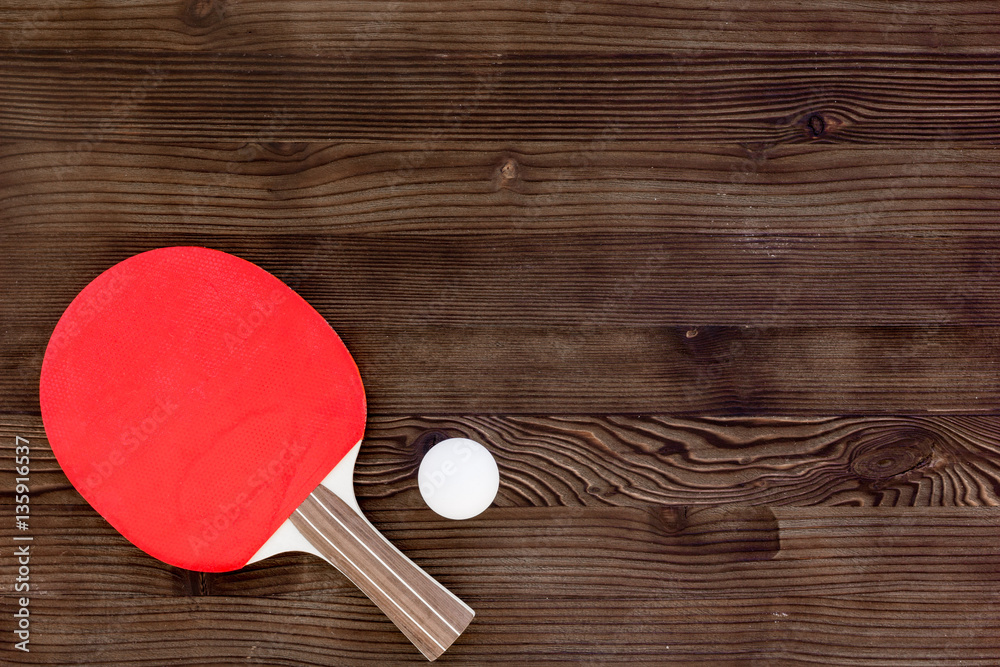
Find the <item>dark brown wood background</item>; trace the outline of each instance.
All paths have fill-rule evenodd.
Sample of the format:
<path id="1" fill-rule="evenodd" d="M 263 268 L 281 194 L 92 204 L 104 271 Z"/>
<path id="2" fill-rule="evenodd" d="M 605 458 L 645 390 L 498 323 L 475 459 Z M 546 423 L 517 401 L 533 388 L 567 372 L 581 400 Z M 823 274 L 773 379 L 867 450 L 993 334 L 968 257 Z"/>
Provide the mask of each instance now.
<path id="1" fill-rule="evenodd" d="M 331 322 L 356 356 L 368 388 L 371 417 L 357 475 L 359 502 L 384 534 L 479 612 L 441 664 L 1000 665 L 1000 132 L 1000 16 L 995 0 L 727 0 L 478 2 L 265 0 L 121 3 L 20 0 L 0 5 L 0 600 L 0 663 L 57 665 L 278 665 L 421 664 L 421 655 L 345 578 L 308 555 L 287 555 L 226 575 L 200 575 L 160 564 L 132 547 L 87 506 L 59 471 L 41 428 L 36 386 L 46 338 L 71 297 L 101 270 L 132 254 L 161 245 L 200 244 L 236 253 L 283 277 Z M 421 454 L 441 438 L 461 434 L 486 443 L 499 462 L 503 482 L 493 508 L 464 523 L 439 519 L 423 506 L 414 480 Z M 13 650 L 13 448 L 16 435 L 32 446 L 31 653 Z"/>

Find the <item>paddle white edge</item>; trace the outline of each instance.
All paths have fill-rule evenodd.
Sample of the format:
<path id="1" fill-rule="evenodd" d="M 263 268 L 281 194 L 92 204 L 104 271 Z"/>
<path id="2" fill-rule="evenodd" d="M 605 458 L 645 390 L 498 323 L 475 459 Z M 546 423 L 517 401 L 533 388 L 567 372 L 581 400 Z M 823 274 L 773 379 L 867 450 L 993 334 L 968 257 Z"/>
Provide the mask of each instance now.
<path id="1" fill-rule="evenodd" d="M 278 529 L 246 563 L 248 565 L 281 553 L 292 552 L 306 552 L 327 560 L 298 530 L 287 518 Z M 338 465 L 320 483 L 346 502 L 367 524 L 372 525 L 363 514 L 357 502 L 353 487 L 353 473 L 361 442 L 360 440 L 344 457 Z M 395 548 L 384 536 L 372 527 L 384 542 Z M 445 587 L 435 580 L 431 579 L 441 590 L 448 591 Z M 457 600 L 472 613 L 474 611 L 462 601 Z"/>
<path id="2" fill-rule="evenodd" d="M 282 552 L 295 551 L 313 554 L 333 565 L 355 583 L 401 630 L 428 660 L 434 661 L 462 634 L 475 615 L 473 610 L 403 554 L 364 517 L 353 493 L 353 469 L 360 446 L 359 442 L 247 563 L 253 563 Z M 326 549 L 326 555 L 316 548 L 299 530 L 312 536 L 319 549 Z"/>
<path id="3" fill-rule="evenodd" d="M 246 565 L 252 564 L 278 554 L 288 552 L 305 552 L 324 558 L 300 533 L 290 521 L 286 519 L 277 530 L 247 562 Z M 353 473 L 361 442 L 360 440 L 342 459 L 320 483 L 343 500 L 363 518 L 362 513 L 355 497 L 353 486 Z"/>

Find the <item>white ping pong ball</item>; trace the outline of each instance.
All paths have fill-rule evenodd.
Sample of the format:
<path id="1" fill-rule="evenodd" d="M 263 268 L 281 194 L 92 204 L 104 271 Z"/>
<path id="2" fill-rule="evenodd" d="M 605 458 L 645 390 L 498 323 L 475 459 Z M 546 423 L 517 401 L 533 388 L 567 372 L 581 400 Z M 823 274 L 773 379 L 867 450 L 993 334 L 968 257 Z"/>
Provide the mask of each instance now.
<path id="1" fill-rule="evenodd" d="M 499 471 L 495 459 L 485 447 L 475 441 L 464 438 L 452 438 L 440 442 L 431 448 L 422 459 L 418 472 L 418 483 L 421 494 L 428 507 L 442 517 L 459 520 L 474 517 L 488 508 L 496 496 L 499 486 Z"/>

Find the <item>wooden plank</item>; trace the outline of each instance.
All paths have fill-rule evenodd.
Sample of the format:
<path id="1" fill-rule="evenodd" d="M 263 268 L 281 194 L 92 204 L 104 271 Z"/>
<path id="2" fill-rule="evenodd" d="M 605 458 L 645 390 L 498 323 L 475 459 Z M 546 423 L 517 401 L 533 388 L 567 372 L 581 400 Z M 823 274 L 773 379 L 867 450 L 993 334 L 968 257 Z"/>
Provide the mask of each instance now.
<path id="1" fill-rule="evenodd" d="M 924 588 L 947 584 L 947 593 L 970 597 L 995 596 L 999 558 L 1000 513 L 988 508 L 945 508 L 703 507 L 650 505 L 646 507 L 539 508 L 492 508 L 478 518 L 458 523 L 439 518 L 427 510 L 377 510 L 366 512 L 375 525 L 407 555 L 463 598 L 528 598 L 542 593 L 546 598 L 637 599 L 697 596 L 704 598 L 749 598 L 769 595 L 878 595 L 895 599 L 918 598 Z M 76 533 L 69 527 L 94 512 L 81 505 L 47 505 L 30 531 L 34 539 L 31 590 L 39 598 L 213 595 L 327 600 L 331 595 L 364 598 L 342 575 L 314 557 L 299 554 L 276 557 L 234 572 L 203 575 L 206 583 L 192 591 L 190 574 L 143 555 L 96 517 L 92 527 Z M 17 565 L 11 557 L 1 563 L 5 581 L 14 582 Z M 12 583 L 4 583 L 3 594 L 13 596 Z M 8 515 L 13 507 L 5 501 L 1 507 Z M 4 528 L 4 539 L 9 542 L 11 529 Z"/>
<path id="2" fill-rule="evenodd" d="M 825 145 L 752 147 L 729 144 L 689 144 L 627 141 L 612 126 L 595 141 L 370 144 L 261 143 L 196 146 L 97 142 L 83 150 L 68 142 L 20 142 L 0 144 L 0 220 L 8 233 L 88 234 L 98 226 L 106 233 L 130 233 L 135 224 L 164 232 L 237 233 L 245 236 L 372 233 L 417 234 L 564 232 L 591 232 L 612 227 L 621 232 L 671 231 L 681 233 L 740 235 L 888 234 L 947 236 L 995 236 L 1000 198 L 1000 159 L 994 149 L 959 149 L 908 144 L 886 147 Z"/>
<path id="3" fill-rule="evenodd" d="M 449 584 L 479 612 L 476 619 L 445 657 L 461 665 L 524 659 L 685 661 L 774 660 L 859 665 L 993 664 L 1000 657 L 995 638 L 1000 625 L 996 595 L 1000 523 L 996 510 L 951 509 L 940 512 L 795 507 L 776 512 L 780 550 L 761 559 L 761 552 L 738 547 L 740 516 L 681 529 L 691 531 L 689 545 L 678 546 L 652 514 L 631 508 L 577 510 L 516 508 L 490 511 L 449 534 L 428 535 L 438 567 L 451 570 Z M 230 664 L 235 661 L 280 661 L 298 665 L 360 663 L 376 654 L 385 661 L 423 660 L 369 601 L 320 586 L 304 597 L 265 597 L 246 578 L 233 587 L 218 582 L 230 594 L 156 598 L 34 594 L 31 657 L 52 663 L 149 664 Z M 0 650 L 7 660 L 15 654 L 7 641 Z M 720 560 L 717 546 L 737 548 Z M 330 571 L 319 578 L 327 582 L 340 576 Z M 401 528 L 413 515 L 397 516 Z M 272 569 L 260 581 L 281 575 Z M 447 558 L 448 545 L 455 549 L 456 558 Z"/>
<path id="4" fill-rule="evenodd" d="M 98 230 L 4 235 L 6 255 L 0 276 L 16 287 L 0 306 L 10 345 L 43 348 L 48 334 L 71 299 L 100 272 L 129 256 L 156 247 L 190 244 L 205 245 L 239 255 L 264 267 L 297 290 L 339 330 L 355 331 L 447 326 L 469 327 L 472 344 L 476 327 L 534 327 L 538 336 L 568 327 L 584 338 L 603 327 L 742 326 L 923 326 L 932 334 L 948 326 L 1000 325 L 1000 235 L 951 237 L 822 235 L 797 236 L 590 232 L 543 234 L 465 235 L 261 235 L 183 233 L 127 224 L 107 234 Z M 712 336 L 699 340 L 692 334 L 684 344 L 697 347 Z"/>
<path id="5" fill-rule="evenodd" d="M 931 507 L 1000 506 L 1000 418 L 993 416 L 917 416 L 792 418 L 764 417 L 697 418 L 656 415 L 637 416 L 525 415 L 407 416 L 371 414 L 355 475 L 356 492 L 366 510 L 425 508 L 416 484 L 416 469 L 426 450 L 447 437 L 467 437 L 485 444 L 496 457 L 503 478 L 495 506 L 637 507 L 677 505 Z M 52 454 L 38 416 L 5 416 L 0 421 L 0 461 L 13 461 L 15 436 L 30 441 L 33 504 L 62 506 L 81 503 Z M 0 494 L 13 494 L 14 472 L 0 469 Z"/>
<path id="6" fill-rule="evenodd" d="M 709 5 L 692 0 L 639 3 L 610 1 L 528 0 L 510 8 L 482 2 L 454 3 L 381 0 L 366 3 L 295 0 L 276 5 L 262 1 L 121 4 L 107 1 L 88 3 L 86 7 L 58 6 L 47 0 L 31 0 L 5 9 L 0 48 L 25 49 L 48 48 L 55 44 L 98 49 L 130 48 L 190 51 L 201 50 L 316 55 L 335 53 L 362 59 L 370 50 L 387 49 L 403 51 L 501 53 L 512 51 L 567 52 L 642 52 L 681 49 L 839 50 L 890 49 L 895 51 L 974 52 L 996 50 L 1000 43 L 991 21 L 996 6 L 987 0 L 955 0 L 945 3 L 927 0 L 845 1 L 808 5 L 792 0 L 719 0 Z"/>
<path id="7" fill-rule="evenodd" d="M 442 659 L 457 665 L 508 664 L 512 662 L 663 665 L 769 664 L 934 667 L 992 667 L 1000 657 L 993 638 L 1000 623 L 994 598 L 953 601 L 942 596 L 917 604 L 868 598 L 772 596 L 754 600 L 706 600 L 687 598 L 659 601 L 601 600 L 600 607 L 546 598 L 475 601 L 480 615 Z M 257 664 L 310 666 L 428 664 L 391 625 L 382 622 L 362 601 L 338 600 L 323 602 L 203 597 L 166 600 L 46 600 L 31 637 L 32 659 L 47 664 L 149 665 L 156 666 Z M 7 642 L 0 647 L 0 658 L 22 660 Z"/>
<path id="8" fill-rule="evenodd" d="M 723 415 L 788 415 L 959 413 L 997 414 L 1000 397 L 997 381 L 1000 337 L 997 327 L 710 327 L 706 328 L 605 326 L 580 329 L 553 326 L 525 327 L 415 326 L 404 328 L 363 326 L 360 331 L 352 326 L 337 327 L 357 360 L 365 381 L 370 411 L 387 414 L 404 412 L 545 414 L 560 410 L 566 413 L 657 413 Z M 0 406 L 6 412 L 38 414 L 37 383 L 45 341 L 25 347 L 13 343 L 4 349 L 3 370 L 7 379 L 0 395 Z M 695 330 L 700 341 L 687 338 Z"/>
<path id="9" fill-rule="evenodd" d="M 336 327 L 357 360 L 366 384 L 369 409 L 374 413 L 476 414 L 629 413 L 728 415 L 786 415 L 961 413 L 999 413 L 1000 329 L 993 326 L 831 327 L 646 327 L 611 325 L 575 327 L 556 325 L 482 327 L 414 324 L 406 328 L 338 323 Z M 18 329 L 13 341 L 4 348 L 2 370 L 5 380 L 0 396 L 0 410 L 15 413 L 38 413 L 37 386 L 47 328 Z"/>
<path id="10" fill-rule="evenodd" d="M 747 600 L 679 599 L 641 601 L 601 600 L 599 605 L 543 598 L 474 600 L 479 616 L 443 659 L 454 665 L 508 664 L 512 662 L 713 666 L 763 664 L 895 667 L 992 667 L 1000 658 L 994 639 L 1000 620 L 993 597 L 957 601 L 941 594 L 919 602 L 857 598 L 779 595 Z M 323 602 L 211 597 L 158 600 L 47 599 L 33 626 L 31 658 L 45 664 L 149 665 L 156 666 L 259 664 L 296 666 L 428 664 L 404 638 L 360 600 L 336 599 Z M 23 661 L 7 641 L 0 648 L 0 658 Z"/>
<path id="11" fill-rule="evenodd" d="M 948 146 L 993 145 L 1000 123 L 1000 66 L 993 57 L 876 53 L 852 54 L 709 52 L 691 55 L 509 55 L 440 57 L 436 55 L 368 54 L 363 59 L 247 54 L 117 51 L 0 51 L 0 88 L 8 92 L 0 101 L 0 139 L 67 139 L 83 152 L 101 141 L 332 141 L 549 140 L 596 141 L 614 127 L 621 139 L 705 141 L 764 144 L 830 141 L 865 143 L 919 141 Z"/>

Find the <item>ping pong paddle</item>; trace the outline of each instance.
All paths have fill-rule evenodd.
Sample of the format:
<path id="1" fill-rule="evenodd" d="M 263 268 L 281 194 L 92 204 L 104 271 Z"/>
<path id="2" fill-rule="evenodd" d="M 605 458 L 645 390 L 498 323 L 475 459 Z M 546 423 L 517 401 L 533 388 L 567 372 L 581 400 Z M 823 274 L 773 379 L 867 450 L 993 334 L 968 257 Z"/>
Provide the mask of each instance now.
<path id="1" fill-rule="evenodd" d="M 197 247 L 167 247 L 131 256 L 95 278 L 70 304 L 56 326 L 45 353 L 40 382 L 41 413 L 51 447 L 65 474 L 87 501 L 127 539 L 152 556 L 178 567 L 207 572 L 231 571 L 283 551 L 306 551 L 324 558 L 345 574 L 385 612 L 428 659 L 435 660 L 463 632 L 475 613 L 391 545 L 362 515 L 353 493 L 353 468 L 365 427 L 366 401 L 359 372 L 348 350 L 320 314 L 284 283 L 254 264 L 223 252 Z"/>

